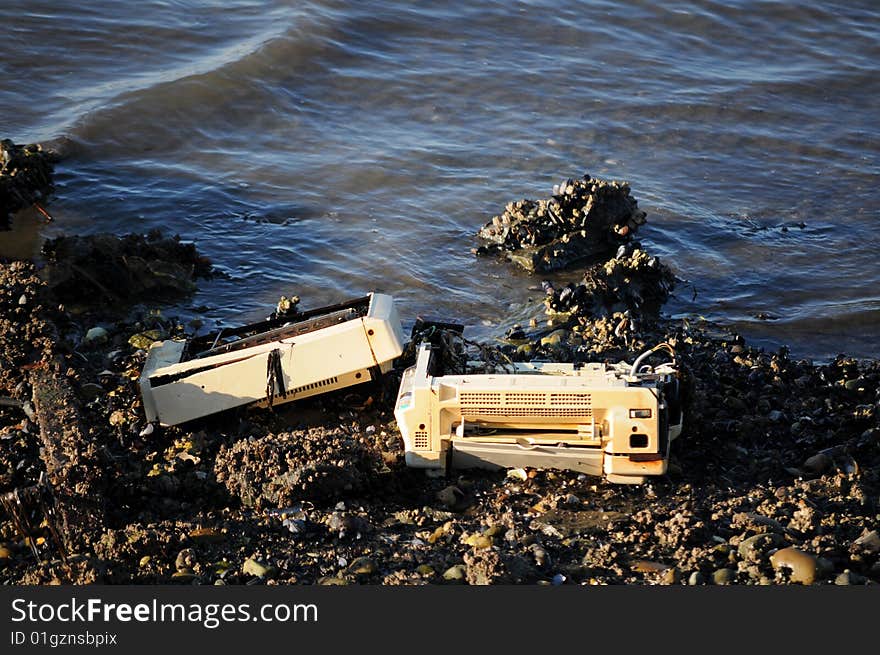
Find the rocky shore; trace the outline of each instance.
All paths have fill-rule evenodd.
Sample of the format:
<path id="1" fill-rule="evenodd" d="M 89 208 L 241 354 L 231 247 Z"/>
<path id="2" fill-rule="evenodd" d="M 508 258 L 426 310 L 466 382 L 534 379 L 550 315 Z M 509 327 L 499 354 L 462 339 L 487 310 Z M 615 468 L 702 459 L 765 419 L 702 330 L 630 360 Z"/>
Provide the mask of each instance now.
<path id="1" fill-rule="evenodd" d="M 212 274 L 209 263 L 175 240 L 153 235 L 47 243 L 45 267 L 22 261 L 0 263 L 0 495 L 0 584 L 108 583 L 255 584 L 401 584 L 862 585 L 880 582 L 880 363 L 840 357 L 824 365 L 791 358 L 785 348 L 769 353 L 712 324 L 664 318 L 660 311 L 676 280 L 672 270 L 627 238 L 617 253 L 586 269 L 581 280 L 559 289 L 545 284 L 547 313 L 512 331 L 498 352 L 513 359 L 544 357 L 565 361 L 626 358 L 663 340 L 674 345 L 688 375 L 685 431 L 672 445 L 669 474 L 638 486 L 614 485 L 594 477 L 556 470 L 459 471 L 444 479 L 405 467 L 402 442 L 391 412 L 402 366 L 380 381 L 266 410 L 241 410 L 171 429 L 146 426 L 137 383 L 150 341 L 185 333 L 188 327 L 154 309 L 172 293 L 187 293 L 201 276 Z M 113 287 L 79 255 L 98 243 L 124 252 Z M 32 502 L 27 516 L 10 516 L 16 497 L 49 485 L 55 514 Z M 125 300 L 110 311 L 104 295 Z"/>

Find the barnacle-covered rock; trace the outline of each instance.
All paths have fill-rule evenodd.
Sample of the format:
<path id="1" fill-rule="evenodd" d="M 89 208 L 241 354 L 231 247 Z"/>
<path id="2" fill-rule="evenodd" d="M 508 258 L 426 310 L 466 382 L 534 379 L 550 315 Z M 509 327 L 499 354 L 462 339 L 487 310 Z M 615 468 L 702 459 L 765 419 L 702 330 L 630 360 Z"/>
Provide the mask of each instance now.
<path id="1" fill-rule="evenodd" d="M 214 272 L 208 260 L 199 254 L 193 244 L 181 242 L 179 237 L 164 237 L 156 230 L 146 235 L 131 234 L 120 237 L 108 234 L 100 234 L 85 236 L 64 236 L 45 241 L 43 253 L 47 260 L 47 284 L 57 298 L 68 304 L 104 304 L 110 300 L 122 306 L 139 302 L 172 300 L 196 291 L 195 278 L 210 277 Z"/>
<path id="2" fill-rule="evenodd" d="M 45 200 L 53 191 L 53 163 L 58 158 L 55 154 L 43 149 L 40 144 L 17 145 L 7 138 L 0 141 L 0 229 L 8 229 L 10 216 L 20 210 L 31 206 L 36 202 Z"/>
<path id="3" fill-rule="evenodd" d="M 356 437 L 341 429 L 316 429 L 273 435 L 257 439 L 247 439 L 221 449 L 215 461 L 215 475 L 231 494 L 238 496 L 244 505 L 260 507 L 268 506 L 285 507 L 301 500 L 322 501 L 336 501 L 340 496 L 364 490 L 381 467 L 378 454 Z"/>
<path id="4" fill-rule="evenodd" d="M 554 187 L 551 198 L 536 200 L 526 199 L 508 203 L 501 215 L 493 217 L 477 234 L 485 243 L 475 250 L 480 255 L 502 253 L 509 259 L 531 272 L 543 272 L 563 269 L 577 262 L 610 253 L 621 244 L 628 242 L 645 221 L 645 212 L 639 210 L 626 182 L 600 180 L 587 174 L 580 180 L 568 180 Z"/>
<path id="5" fill-rule="evenodd" d="M 671 269 L 654 256 L 634 245 L 621 247 L 616 256 L 601 264 L 594 265 L 587 269 L 581 282 L 577 284 L 571 283 L 558 289 L 546 282 L 543 285 L 546 293 L 545 304 L 548 314 L 563 313 L 573 315 L 582 321 L 611 316 L 618 312 L 628 313 L 636 321 L 650 321 L 657 318 L 661 309 L 675 286 L 675 276 Z"/>

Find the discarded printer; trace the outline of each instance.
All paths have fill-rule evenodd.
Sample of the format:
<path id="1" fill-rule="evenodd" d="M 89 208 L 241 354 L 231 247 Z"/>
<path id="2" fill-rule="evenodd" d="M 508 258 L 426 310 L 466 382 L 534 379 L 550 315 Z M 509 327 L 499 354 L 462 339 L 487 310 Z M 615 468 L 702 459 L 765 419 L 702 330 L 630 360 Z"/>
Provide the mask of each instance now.
<path id="1" fill-rule="evenodd" d="M 431 469 L 467 468 L 534 467 L 569 469 L 600 476 L 617 483 L 642 483 L 648 477 L 666 473 L 670 441 L 680 434 L 682 421 L 678 372 L 673 349 L 664 343 L 640 355 L 631 366 L 625 363 L 609 364 L 513 363 L 513 373 L 434 376 L 435 349 L 427 343 L 419 349 L 416 365 L 404 371 L 394 413 L 404 439 L 406 463 L 410 466 Z M 643 364 L 652 353 L 667 349 L 674 358 L 655 367 Z"/>
<path id="2" fill-rule="evenodd" d="M 394 360 L 402 353 L 404 340 L 399 318 L 391 296 L 373 293 L 365 297 L 300 313 L 291 318 L 281 317 L 186 340 L 168 340 L 155 343 L 150 349 L 140 379 L 140 386 L 147 420 L 165 425 L 174 425 L 236 407 L 253 403 L 264 406 L 292 401 L 372 380 L 390 369 Z"/>

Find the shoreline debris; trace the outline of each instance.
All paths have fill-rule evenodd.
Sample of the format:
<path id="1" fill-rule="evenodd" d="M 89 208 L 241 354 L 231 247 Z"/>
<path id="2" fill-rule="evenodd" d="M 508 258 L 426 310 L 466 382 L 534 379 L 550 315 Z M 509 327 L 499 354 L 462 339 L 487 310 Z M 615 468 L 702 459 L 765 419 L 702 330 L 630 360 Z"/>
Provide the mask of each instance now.
<path id="1" fill-rule="evenodd" d="M 287 315 L 236 328 L 223 328 L 216 333 L 190 339 L 159 341 L 150 347 L 140 380 L 140 387 L 147 420 L 166 426 L 175 425 L 247 404 L 259 403 L 267 407 L 340 389 L 376 379 L 391 369 L 394 360 L 403 352 L 404 337 L 392 296 L 372 293 L 362 298 L 295 314 L 295 322 Z"/>
<path id="2" fill-rule="evenodd" d="M 638 484 L 666 472 L 670 442 L 681 432 L 682 419 L 678 369 L 673 348 L 664 342 L 661 347 L 672 354 L 672 360 L 654 368 L 645 361 L 660 345 L 639 355 L 631 366 L 624 362 L 614 365 L 599 363 L 577 365 L 555 362 L 511 363 L 511 372 L 488 374 L 441 375 L 436 365 L 443 360 L 437 348 L 424 343 L 414 366 L 404 371 L 394 414 L 405 444 L 405 462 L 410 466 L 423 469 L 532 467 L 566 469 L 598 476 L 615 483 Z"/>

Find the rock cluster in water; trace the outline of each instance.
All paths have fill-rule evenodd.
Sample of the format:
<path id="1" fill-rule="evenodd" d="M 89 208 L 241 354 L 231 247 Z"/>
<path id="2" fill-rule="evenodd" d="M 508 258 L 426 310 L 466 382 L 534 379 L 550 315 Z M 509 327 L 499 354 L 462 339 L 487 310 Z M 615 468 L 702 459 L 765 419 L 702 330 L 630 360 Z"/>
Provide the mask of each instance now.
<path id="1" fill-rule="evenodd" d="M 7 138 L 0 142 L 0 229 L 8 229 L 10 217 L 16 212 L 29 207 L 38 202 L 43 201 L 53 192 L 53 164 L 56 159 L 55 155 L 45 150 L 40 144 L 17 145 Z"/>
<path id="2" fill-rule="evenodd" d="M 195 291 L 197 277 L 211 277 L 214 271 L 209 261 L 197 253 L 193 244 L 181 242 L 180 237 L 165 237 L 156 230 L 146 235 L 132 234 L 121 237 L 108 234 L 98 234 L 86 236 L 63 236 L 45 241 L 42 251 L 47 263 L 47 283 L 56 297 L 67 303 L 80 304 L 84 301 L 93 302 L 113 302 L 130 305 L 136 302 L 172 300 Z"/>
<path id="3" fill-rule="evenodd" d="M 545 313 L 550 317 L 547 328 L 538 328 L 537 320 L 533 319 L 533 329 L 527 330 L 516 324 L 507 333 L 506 345 L 500 349 L 509 358 L 520 361 L 538 358 L 560 361 L 587 361 L 612 357 L 629 358 L 634 351 L 641 351 L 664 340 L 661 309 L 674 289 L 677 278 L 670 267 L 641 248 L 637 241 L 621 246 L 615 256 L 603 262 L 593 264 L 586 269 L 580 282 L 571 282 L 564 285 L 543 281 Z"/>
<path id="4" fill-rule="evenodd" d="M 501 215 L 493 217 L 477 234 L 485 243 L 476 249 L 477 255 L 503 253 L 507 258 L 531 272 L 545 272 L 566 268 L 576 262 L 613 252 L 620 245 L 629 241 L 645 221 L 646 214 L 639 209 L 627 183 L 601 180 L 587 174 L 578 180 L 569 179 L 553 188 L 553 195 L 547 199 L 534 200 L 526 199 L 508 203 Z"/>
<path id="5" fill-rule="evenodd" d="M 582 322 L 623 312 L 642 320 L 655 320 L 675 285 L 675 275 L 669 267 L 639 247 L 630 244 L 621 247 L 615 257 L 587 268 L 581 281 L 558 288 L 547 282 L 542 285 L 547 295 L 544 302 L 549 314 L 571 314 Z"/>

